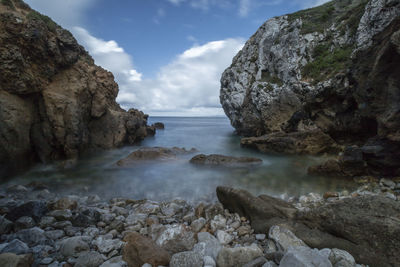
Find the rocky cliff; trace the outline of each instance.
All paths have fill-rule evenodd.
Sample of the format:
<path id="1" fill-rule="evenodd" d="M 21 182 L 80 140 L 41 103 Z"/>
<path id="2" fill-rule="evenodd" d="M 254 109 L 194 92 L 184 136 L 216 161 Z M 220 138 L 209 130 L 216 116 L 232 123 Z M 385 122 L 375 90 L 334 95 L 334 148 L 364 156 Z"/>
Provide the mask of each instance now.
<path id="1" fill-rule="evenodd" d="M 326 152 L 345 152 L 336 165 L 338 173 L 344 174 L 343 166 L 347 164 L 352 171 L 345 173 L 353 175 L 355 170 L 360 173 L 378 173 L 388 175 L 400 175 L 400 81 L 400 2 L 396 0 L 335 0 L 318 7 L 279 17 L 272 18 L 262 25 L 234 58 L 232 64 L 222 75 L 220 98 L 223 107 L 232 124 L 240 135 L 256 137 L 243 139 L 242 144 L 268 152 L 301 153 L 319 154 Z"/>
<path id="2" fill-rule="evenodd" d="M 0 178 L 15 170 L 24 168 L 34 162 L 43 162 L 76 158 L 84 151 L 90 149 L 107 149 L 127 144 L 131 144 L 144 138 L 147 134 L 147 116 L 137 110 L 132 109 L 127 112 L 118 105 L 115 100 L 118 93 L 118 87 L 111 73 L 94 64 L 93 60 L 68 31 L 60 27 L 49 18 L 38 13 L 20 0 L 0 0 Z"/>

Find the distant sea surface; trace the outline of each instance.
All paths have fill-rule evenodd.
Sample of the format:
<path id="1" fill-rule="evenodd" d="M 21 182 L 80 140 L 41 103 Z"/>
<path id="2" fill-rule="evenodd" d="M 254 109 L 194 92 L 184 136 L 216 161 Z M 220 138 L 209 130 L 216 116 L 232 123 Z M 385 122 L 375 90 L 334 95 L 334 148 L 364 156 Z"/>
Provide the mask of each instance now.
<path id="1" fill-rule="evenodd" d="M 255 194 L 268 194 L 274 196 L 297 196 L 311 192 L 322 193 L 328 191 L 351 190 L 354 186 L 350 181 L 340 178 L 308 176 L 306 167 L 321 162 L 321 158 L 306 156 L 284 156 L 264 154 L 257 151 L 240 147 L 240 137 L 236 135 L 227 118 L 223 117 L 149 117 L 149 124 L 156 122 L 161 122 L 165 124 L 165 130 L 157 130 L 156 136 L 147 138 L 139 146 L 129 146 L 117 149 L 84 156 L 75 167 L 68 169 L 61 169 L 56 165 L 38 165 L 27 172 L 8 181 L 4 186 L 28 183 L 34 181 L 42 182 L 50 186 L 51 191 L 63 194 L 91 195 L 96 194 L 104 198 L 121 197 L 136 199 L 169 200 L 176 198 L 182 198 L 192 202 L 216 200 L 215 191 L 217 186 L 222 185 L 245 189 Z M 158 161 L 137 165 L 132 168 L 122 168 L 116 167 L 115 163 L 141 147 L 154 147 L 152 146 L 195 148 L 200 152 L 190 155 L 180 157 L 176 160 L 162 162 Z M 195 166 L 189 163 L 190 158 L 198 153 L 209 154 L 220 154 L 234 156 L 246 156 L 262 158 L 263 162 L 261 166 L 246 168 L 214 168 L 206 166 Z"/>

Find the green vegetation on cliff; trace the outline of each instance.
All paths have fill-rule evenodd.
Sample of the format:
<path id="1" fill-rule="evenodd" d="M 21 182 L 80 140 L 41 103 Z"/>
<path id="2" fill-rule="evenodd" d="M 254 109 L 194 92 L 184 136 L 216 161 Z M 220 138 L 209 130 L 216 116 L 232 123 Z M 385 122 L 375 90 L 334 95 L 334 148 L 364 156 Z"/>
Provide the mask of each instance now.
<path id="1" fill-rule="evenodd" d="M 45 15 L 43 15 L 38 12 L 34 10 L 32 10 L 28 13 L 27 18 L 27 19 L 32 20 L 38 20 L 44 22 L 49 30 L 53 33 L 56 29 L 58 25 L 49 17 Z"/>

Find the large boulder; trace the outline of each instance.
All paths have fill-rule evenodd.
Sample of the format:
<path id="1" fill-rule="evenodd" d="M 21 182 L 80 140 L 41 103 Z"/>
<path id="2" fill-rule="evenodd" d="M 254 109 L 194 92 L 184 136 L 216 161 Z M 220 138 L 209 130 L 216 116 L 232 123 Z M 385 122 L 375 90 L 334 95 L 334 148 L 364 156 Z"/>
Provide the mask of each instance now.
<path id="1" fill-rule="evenodd" d="M 111 73 L 94 64 L 93 60 L 85 50 L 68 31 L 60 27 L 49 18 L 31 9 L 26 5 L 21 5 L 19 0 L 10 0 L 0 4 L 0 69 L 0 155 L 0 178 L 10 174 L 17 170 L 22 170 L 34 162 L 46 162 L 56 160 L 75 159 L 84 151 L 92 149 L 107 149 L 139 141 L 147 135 L 147 116 L 140 111 L 132 109 L 127 112 L 116 103 L 118 88 Z"/>
<path id="2" fill-rule="evenodd" d="M 400 261 L 400 257 L 397 252 L 400 241 L 400 226 L 399 222 L 400 202 L 381 196 L 369 195 L 343 199 L 303 211 L 298 211 L 285 201 L 263 195 L 256 197 L 245 191 L 222 187 L 217 187 L 217 197 L 223 205 L 232 212 L 236 212 L 250 219 L 252 227 L 256 232 L 265 233 L 274 225 L 279 225 L 290 230 L 307 245 L 313 248 L 337 248 L 347 251 L 354 256 L 357 262 L 374 266 L 386 266 L 395 265 Z M 277 240 L 281 239 L 272 230 L 271 235 Z M 286 234 L 285 239 L 291 236 Z"/>
<path id="3" fill-rule="evenodd" d="M 400 95 L 400 67 L 397 63 L 400 59 L 400 2 L 381 0 L 334 0 L 317 7 L 282 16 L 272 18 L 265 22 L 247 42 L 243 48 L 233 59 L 232 63 L 223 73 L 221 79 L 220 101 L 226 114 L 239 134 L 249 137 L 261 137 L 242 140 L 242 144 L 254 147 L 266 152 L 315 154 L 327 152 L 335 152 L 343 146 L 359 146 L 362 150 L 364 166 L 363 173 L 373 172 L 390 176 L 400 174 L 400 163 L 394 159 L 399 158 L 400 144 L 400 109 L 398 102 Z"/>

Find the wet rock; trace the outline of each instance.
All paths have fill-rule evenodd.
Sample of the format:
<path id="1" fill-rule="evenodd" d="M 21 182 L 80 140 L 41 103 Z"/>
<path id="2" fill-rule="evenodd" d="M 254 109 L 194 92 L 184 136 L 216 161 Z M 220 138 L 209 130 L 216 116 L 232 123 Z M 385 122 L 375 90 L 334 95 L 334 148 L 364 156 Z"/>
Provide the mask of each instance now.
<path id="1" fill-rule="evenodd" d="M 2 253 L 4 254 L 0 254 L 0 266 L 15 267 L 30 267 L 33 263 L 34 259 L 32 255 L 30 254 L 21 255 L 17 255 L 12 253 Z"/>
<path id="2" fill-rule="evenodd" d="M 165 127 L 164 123 L 160 122 L 157 122 L 152 125 L 157 129 L 164 129 Z"/>
<path id="3" fill-rule="evenodd" d="M 243 267 L 262 267 L 267 261 L 268 260 L 263 257 L 259 257 L 249 262 L 242 266 Z"/>
<path id="4" fill-rule="evenodd" d="M 175 224 L 173 225 L 169 225 L 160 235 L 155 242 L 162 247 L 170 253 L 174 254 L 179 252 L 192 250 L 193 247 L 196 242 L 194 237 L 194 233 L 186 226 L 181 224 Z"/>
<path id="5" fill-rule="evenodd" d="M 186 148 L 179 148 L 175 147 L 171 148 L 155 147 L 144 147 L 146 148 L 141 148 L 134 152 L 124 159 L 118 161 L 116 166 L 124 167 L 128 167 L 140 162 L 152 160 L 174 160 L 179 155 L 190 154 L 195 152 L 195 149 L 189 150 L 184 149 Z"/>
<path id="6" fill-rule="evenodd" d="M 15 239 L 9 243 L 4 247 L 1 250 L 0 248 L 0 253 L 13 253 L 17 255 L 24 254 L 28 254 L 30 251 L 29 247 L 23 242 L 17 239 Z"/>
<path id="7" fill-rule="evenodd" d="M 341 176 L 345 176 L 345 174 L 342 169 L 342 167 L 339 162 L 339 161 L 331 159 L 321 164 L 313 166 L 308 167 L 308 173 L 312 175 L 317 175 L 332 176 L 336 176 L 340 177 Z"/>
<path id="8" fill-rule="evenodd" d="M 103 256 L 99 253 L 94 251 L 89 251 L 91 252 L 82 252 L 77 259 L 75 264 L 74 267 L 97 267 L 101 265 L 104 261 L 104 260 Z"/>
<path id="9" fill-rule="evenodd" d="M 33 228 L 21 230 L 16 233 L 15 236 L 17 238 L 30 246 L 43 245 L 50 245 L 54 242 L 53 241 L 48 239 L 45 235 L 43 230 L 37 227 L 33 227 Z"/>
<path id="10" fill-rule="evenodd" d="M 205 244 L 204 249 L 204 256 L 210 256 L 215 260 L 216 260 L 219 253 L 222 248 L 222 246 L 216 238 L 209 233 L 207 232 L 201 232 L 197 234 L 197 236 L 199 243 L 203 243 Z"/>
<path id="11" fill-rule="evenodd" d="M 13 186 L 9 186 L 6 191 L 8 192 L 6 193 L 24 193 L 28 192 L 28 190 L 25 186 L 21 185 L 11 185 Z"/>
<path id="12" fill-rule="evenodd" d="M 41 221 L 40 220 L 47 212 L 48 211 L 46 203 L 42 201 L 29 201 L 11 210 L 6 216 L 6 218 L 12 221 L 14 221 L 21 217 L 26 216 L 31 217 L 37 222 Z"/>
<path id="13" fill-rule="evenodd" d="M 128 265 L 122 258 L 122 256 L 116 256 L 118 257 L 114 257 L 108 260 L 99 266 L 102 267 L 127 267 Z"/>
<path id="14" fill-rule="evenodd" d="M 170 257 L 169 253 L 158 245 L 152 240 L 137 233 L 134 232 L 127 235 L 123 240 L 127 242 L 123 249 L 123 259 L 128 263 L 130 267 L 141 267 L 145 263 L 149 263 L 155 266 L 160 266 L 158 265 L 167 266 L 170 261 Z"/>
<path id="15" fill-rule="evenodd" d="M 297 237 L 289 230 L 283 227 L 277 226 L 272 226 L 269 231 L 269 235 L 268 233 L 270 239 L 274 240 L 278 248 L 283 251 L 287 251 L 290 247 L 299 247 L 301 246 L 308 247 L 304 242 Z"/>
<path id="16" fill-rule="evenodd" d="M 171 260 L 169 266 L 172 267 L 184 267 L 182 266 L 190 267 L 194 267 L 203 266 L 203 259 L 201 255 L 199 253 L 191 251 L 187 251 L 178 253 L 172 255 Z"/>
<path id="17" fill-rule="evenodd" d="M 222 248 L 218 255 L 217 260 L 217 266 L 222 267 L 230 267 L 241 266 L 259 257 L 263 256 L 263 252 L 262 251 L 258 246 L 254 245 L 246 247 L 225 248 L 227 247 Z"/>
<path id="18" fill-rule="evenodd" d="M 60 249 L 60 253 L 66 257 L 72 257 L 70 256 L 76 257 L 82 252 L 91 250 L 90 249 L 88 243 L 86 242 L 84 238 L 80 236 L 75 236 L 77 237 L 71 237 L 66 239 L 62 241 Z"/>
<path id="19" fill-rule="evenodd" d="M 191 227 L 193 231 L 193 232 L 197 233 L 203 228 L 206 223 L 206 219 L 202 217 L 198 218 L 200 219 L 195 220 L 191 223 Z"/>
<path id="20" fill-rule="evenodd" d="M 9 233 L 11 230 L 13 226 L 13 223 L 4 217 L 2 216 L 0 216 L 0 235 Z"/>
<path id="21" fill-rule="evenodd" d="M 241 157 L 235 157 L 215 154 L 209 155 L 199 154 L 201 155 L 197 155 L 190 160 L 190 163 L 199 165 L 222 166 L 231 167 L 235 167 L 250 166 L 262 164 L 262 160 L 257 158 Z"/>
<path id="22" fill-rule="evenodd" d="M 290 247 L 280 262 L 280 267 L 309 266 L 332 267 L 332 265 L 327 256 L 322 254 L 318 249 L 313 249 L 306 247 L 298 247 L 294 248 Z"/>
<path id="23" fill-rule="evenodd" d="M 329 260 L 331 261 L 333 267 L 352 267 L 356 266 L 356 264 L 355 260 L 352 255 L 347 252 L 346 251 L 334 248 L 333 248 L 329 256 Z"/>

